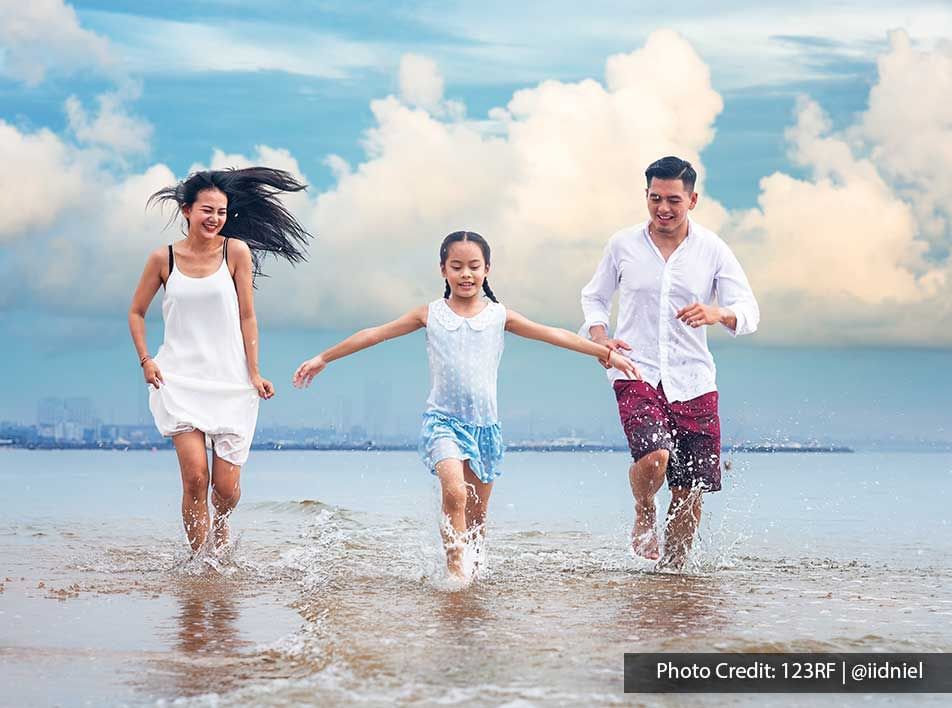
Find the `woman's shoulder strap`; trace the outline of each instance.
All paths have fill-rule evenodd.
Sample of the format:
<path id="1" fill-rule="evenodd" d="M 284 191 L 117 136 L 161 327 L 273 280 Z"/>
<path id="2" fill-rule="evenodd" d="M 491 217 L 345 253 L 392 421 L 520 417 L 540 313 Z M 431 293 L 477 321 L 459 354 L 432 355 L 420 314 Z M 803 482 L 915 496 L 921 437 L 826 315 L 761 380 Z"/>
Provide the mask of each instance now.
<path id="1" fill-rule="evenodd" d="M 227 249 L 229 237 L 224 237 L 223 246 L 223 260 L 226 265 L 227 263 L 227 255 L 228 247 Z"/>

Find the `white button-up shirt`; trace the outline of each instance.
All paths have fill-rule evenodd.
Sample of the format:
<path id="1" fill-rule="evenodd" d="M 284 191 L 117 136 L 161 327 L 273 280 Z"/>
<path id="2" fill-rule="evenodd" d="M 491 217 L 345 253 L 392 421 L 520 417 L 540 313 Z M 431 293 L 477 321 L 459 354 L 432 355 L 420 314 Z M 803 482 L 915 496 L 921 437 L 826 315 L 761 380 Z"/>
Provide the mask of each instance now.
<path id="1" fill-rule="evenodd" d="M 677 311 L 693 303 L 711 304 L 716 301 L 733 312 L 737 321 L 734 336 L 756 332 L 760 316 L 759 309 L 744 271 L 727 245 L 714 233 L 689 220 L 688 234 L 666 262 L 648 234 L 648 222 L 621 230 L 612 236 L 593 277 L 581 292 L 581 303 L 585 321 L 579 333 L 590 338 L 590 327 L 601 324 L 609 331 L 611 302 L 616 290 L 620 290 L 617 324 L 613 337 L 625 341 L 633 349 L 620 352 L 634 361 L 645 381 L 656 387 L 662 381 L 668 401 L 685 401 L 716 390 L 714 361 L 707 345 L 707 326 L 694 328 L 677 319 Z M 617 369 L 608 369 L 609 380 L 625 378 Z"/>

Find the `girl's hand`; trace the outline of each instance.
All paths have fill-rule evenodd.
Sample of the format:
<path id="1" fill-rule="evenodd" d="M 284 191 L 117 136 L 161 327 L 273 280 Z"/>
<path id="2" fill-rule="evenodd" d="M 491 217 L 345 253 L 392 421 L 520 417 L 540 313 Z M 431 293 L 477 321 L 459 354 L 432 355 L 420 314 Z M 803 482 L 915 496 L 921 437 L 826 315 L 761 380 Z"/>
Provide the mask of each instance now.
<path id="1" fill-rule="evenodd" d="M 596 343 L 607 347 L 610 351 L 619 352 L 623 350 L 630 351 L 631 347 L 624 341 L 619 339 L 611 339 L 604 335 L 599 337 L 593 337 L 592 340 Z M 606 369 L 612 368 L 612 366 L 607 359 L 603 359 L 599 358 L 599 363 Z"/>
<path id="2" fill-rule="evenodd" d="M 304 362 L 299 366 L 294 375 L 292 381 L 294 386 L 298 388 L 304 388 L 310 385 L 315 376 L 325 369 L 328 363 L 319 355 Z"/>
<path id="3" fill-rule="evenodd" d="M 273 397 L 275 392 L 273 384 L 268 380 L 263 378 L 259 375 L 252 377 L 252 385 L 256 388 L 260 398 L 267 400 Z"/>
<path id="4" fill-rule="evenodd" d="M 147 358 L 143 364 L 143 372 L 146 383 L 155 387 L 158 388 L 164 383 L 161 373 L 157 365 L 152 358 Z"/>
<path id="5" fill-rule="evenodd" d="M 628 379 L 641 380 L 641 376 L 631 360 L 619 354 L 615 351 L 611 351 L 608 360 L 609 366 L 618 370 L 625 374 Z"/>

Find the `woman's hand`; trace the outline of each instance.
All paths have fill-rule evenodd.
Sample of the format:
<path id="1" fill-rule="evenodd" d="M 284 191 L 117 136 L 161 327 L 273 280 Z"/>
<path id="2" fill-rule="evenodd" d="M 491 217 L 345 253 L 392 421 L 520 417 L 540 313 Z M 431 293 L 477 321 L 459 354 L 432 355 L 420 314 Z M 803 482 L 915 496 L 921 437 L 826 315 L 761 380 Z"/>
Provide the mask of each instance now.
<path id="1" fill-rule="evenodd" d="M 603 334 L 600 336 L 593 336 L 592 339 L 595 343 L 605 346 L 612 352 L 630 351 L 631 347 L 624 341 L 619 339 L 613 339 L 606 337 L 608 336 Z M 603 359 L 599 358 L 599 363 L 606 369 L 613 368 L 607 359 Z"/>
<path id="2" fill-rule="evenodd" d="M 610 352 L 608 360 L 609 367 L 614 368 L 625 374 L 628 379 L 641 380 L 641 376 L 631 360 L 621 355 L 614 350 Z"/>
<path id="3" fill-rule="evenodd" d="M 275 392 L 273 384 L 268 380 L 263 378 L 259 375 L 252 377 L 252 384 L 257 390 L 259 397 L 266 400 L 272 398 Z"/>
<path id="4" fill-rule="evenodd" d="M 310 385 L 315 376 L 316 376 L 327 367 L 327 362 L 319 355 L 304 362 L 299 366 L 294 375 L 292 381 L 294 386 L 298 388 L 304 388 Z"/>
<path id="5" fill-rule="evenodd" d="M 165 384 L 158 366 L 150 356 L 143 363 L 143 372 L 146 383 L 155 387 L 155 388 L 159 388 L 161 384 Z"/>

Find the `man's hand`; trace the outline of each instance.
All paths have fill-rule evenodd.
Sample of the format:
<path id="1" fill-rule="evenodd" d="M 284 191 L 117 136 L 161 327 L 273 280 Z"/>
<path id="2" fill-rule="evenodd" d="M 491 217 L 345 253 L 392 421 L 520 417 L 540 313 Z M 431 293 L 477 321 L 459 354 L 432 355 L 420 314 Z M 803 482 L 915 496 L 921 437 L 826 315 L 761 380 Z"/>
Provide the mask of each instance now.
<path id="1" fill-rule="evenodd" d="M 677 318 L 693 328 L 721 323 L 732 329 L 736 328 L 736 318 L 729 309 L 712 305 L 704 305 L 696 302 L 678 311 Z"/>

